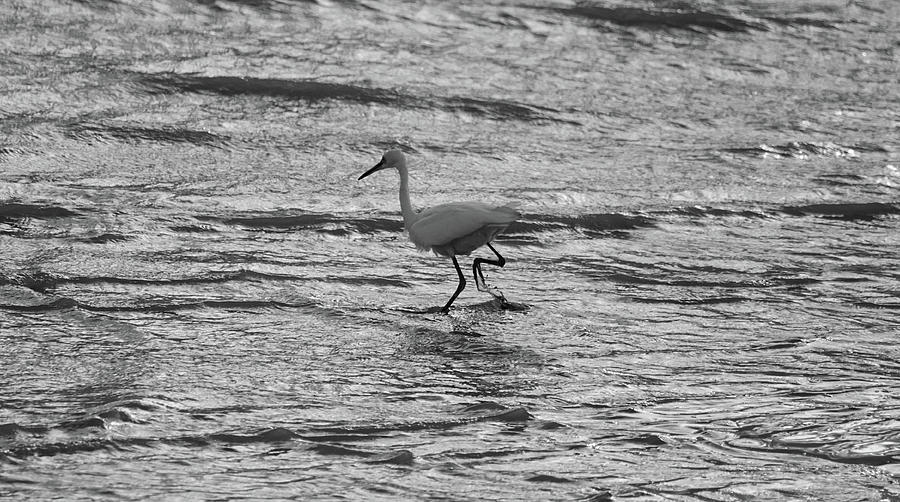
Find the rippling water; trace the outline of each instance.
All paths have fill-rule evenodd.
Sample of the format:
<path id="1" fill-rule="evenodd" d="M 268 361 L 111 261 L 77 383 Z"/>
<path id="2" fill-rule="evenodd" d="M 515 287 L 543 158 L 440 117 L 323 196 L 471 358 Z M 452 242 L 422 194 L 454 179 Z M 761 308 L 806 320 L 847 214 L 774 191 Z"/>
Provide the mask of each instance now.
<path id="1" fill-rule="evenodd" d="M 898 64 L 900 5 L 895 0 L 774 2 L 416 3 L 366 1 L 47 0 L 0 2 L 0 499 L 298 499 L 900 500 L 900 257 L 900 126 Z M 393 146 L 405 150 L 411 162 L 413 202 L 421 206 L 466 199 L 518 204 L 524 216 L 495 242 L 508 263 L 485 274 L 518 308 L 504 311 L 470 286 L 447 316 L 417 313 L 445 303 L 457 281 L 448 260 L 416 252 L 403 235 L 394 174 L 355 179 Z"/>

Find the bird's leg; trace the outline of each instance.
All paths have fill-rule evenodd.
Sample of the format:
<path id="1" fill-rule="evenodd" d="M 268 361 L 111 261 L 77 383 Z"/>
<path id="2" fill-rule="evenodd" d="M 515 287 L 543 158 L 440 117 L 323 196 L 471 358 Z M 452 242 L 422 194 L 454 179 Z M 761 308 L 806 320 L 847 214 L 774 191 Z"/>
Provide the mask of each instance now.
<path id="1" fill-rule="evenodd" d="M 508 303 L 501 291 L 499 289 L 488 287 L 485 281 L 481 268 L 481 264 L 484 263 L 497 266 L 502 268 L 507 261 L 492 247 L 490 243 L 485 243 L 497 257 L 499 260 L 492 260 L 480 258 L 476 258 L 473 263 L 473 272 L 478 290 L 489 293 L 500 301 L 502 307 L 506 307 Z"/>
<path id="2" fill-rule="evenodd" d="M 480 265 L 481 263 L 485 263 L 501 267 L 501 268 L 505 265 L 506 261 L 488 242 L 486 244 L 498 258 L 498 260 L 491 260 L 480 258 L 475 258 L 473 265 L 473 274 L 475 274 L 476 283 L 480 280 L 479 290 L 484 291 L 481 286 L 487 287 L 484 278 Z"/>
<path id="3" fill-rule="evenodd" d="M 466 282 L 464 275 L 462 271 L 459 266 L 458 262 L 455 256 L 451 256 L 452 261 L 455 267 L 458 274 L 459 279 L 459 283 L 457 288 L 455 292 L 444 307 L 442 308 L 442 312 L 447 315 L 450 307 L 457 297 L 463 290 L 465 288 Z M 477 277 L 476 282 L 477 284 Z"/>

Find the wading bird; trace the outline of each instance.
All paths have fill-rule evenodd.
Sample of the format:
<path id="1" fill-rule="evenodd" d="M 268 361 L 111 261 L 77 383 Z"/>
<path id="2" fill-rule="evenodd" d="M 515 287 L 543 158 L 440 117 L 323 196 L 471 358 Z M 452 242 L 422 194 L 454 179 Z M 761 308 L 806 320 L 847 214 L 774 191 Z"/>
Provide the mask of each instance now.
<path id="1" fill-rule="evenodd" d="M 503 267 L 506 261 L 489 243 L 521 215 L 514 208 L 507 206 L 494 206 L 479 202 L 456 202 L 439 205 L 416 212 L 411 206 L 408 188 L 408 171 L 404 154 L 398 150 L 390 150 L 384 154 L 380 162 L 360 176 L 358 181 L 382 169 L 396 168 L 400 175 L 400 189 L 399 194 L 402 217 L 410 239 L 419 250 L 432 251 L 439 255 L 451 258 L 458 274 L 459 282 L 456 291 L 441 310 L 446 314 L 454 301 L 466 286 L 466 280 L 457 260 L 457 255 L 467 255 L 485 244 L 496 255 L 497 260 L 475 258 L 473 264 L 473 274 L 478 290 L 488 292 L 498 299 L 504 309 L 509 305 L 502 294 L 487 287 L 481 268 L 482 263 Z"/>

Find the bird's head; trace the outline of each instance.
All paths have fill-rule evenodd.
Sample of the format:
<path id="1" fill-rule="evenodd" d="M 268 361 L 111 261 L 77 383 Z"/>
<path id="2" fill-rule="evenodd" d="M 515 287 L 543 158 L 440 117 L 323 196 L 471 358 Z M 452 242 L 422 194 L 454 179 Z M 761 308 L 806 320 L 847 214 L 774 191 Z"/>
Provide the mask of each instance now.
<path id="1" fill-rule="evenodd" d="M 379 163 L 361 175 L 358 179 L 358 181 L 380 170 L 391 168 L 396 168 L 398 169 L 406 167 L 406 162 L 404 154 L 399 150 L 394 149 L 386 152 Z"/>

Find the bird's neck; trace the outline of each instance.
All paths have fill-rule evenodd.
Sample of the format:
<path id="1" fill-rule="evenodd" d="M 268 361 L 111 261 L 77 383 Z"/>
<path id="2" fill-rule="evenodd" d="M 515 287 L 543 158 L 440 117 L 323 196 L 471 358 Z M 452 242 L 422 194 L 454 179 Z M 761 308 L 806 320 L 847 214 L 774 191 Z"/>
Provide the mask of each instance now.
<path id="1" fill-rule="evenodd" d="M 406 166 L 399 166 L 398 170 L 400 174 L 400 201 L 401 211 L 407 231 L 416 220 L 418 215 L 413 209 L 410 199 L 408 185 L 408 171 Z"/>

